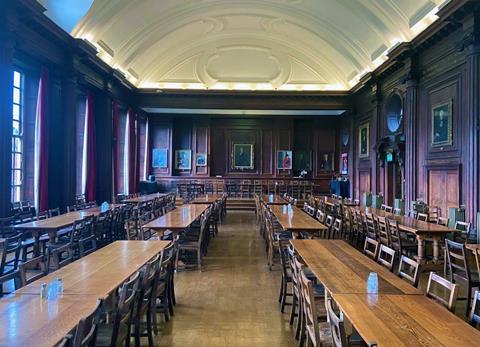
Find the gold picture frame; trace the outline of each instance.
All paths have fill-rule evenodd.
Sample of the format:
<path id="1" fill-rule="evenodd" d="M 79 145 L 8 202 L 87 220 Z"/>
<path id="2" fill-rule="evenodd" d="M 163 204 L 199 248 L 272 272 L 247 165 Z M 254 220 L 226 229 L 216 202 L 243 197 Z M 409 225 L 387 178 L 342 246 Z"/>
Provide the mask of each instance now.
<path id="1" fill-rule="evenodd" d="M 358 151 L 359 155 L 359 158 L 368 158 L 370 149 L 369 142 L 369 122 L 368 122 L 359 126 L 358 135 L 358 143 L 359 147 Z"/>
<path id="2" fill-rule="evenodd" d="M 451 146 L 453 142 L 452 129 L 452 113 L 453 105 L 452 101 L 448 101 L 450 102 L 439 103 L 432 106 L 432 115 L 431 122 L 432 134 L 431 143 L 432 147 L 436 147 Z"/>

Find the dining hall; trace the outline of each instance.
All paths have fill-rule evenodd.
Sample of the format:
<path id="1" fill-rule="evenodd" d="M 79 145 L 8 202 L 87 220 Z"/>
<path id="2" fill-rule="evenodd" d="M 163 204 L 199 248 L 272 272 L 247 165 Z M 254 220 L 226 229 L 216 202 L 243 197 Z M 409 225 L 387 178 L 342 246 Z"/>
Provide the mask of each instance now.
<path id="1" fill-rule="evenodd" d="M 0 347 L 189 346 L 229 347 L 360 346 L 480 346 L 480 0 L 0 0 Z"/>

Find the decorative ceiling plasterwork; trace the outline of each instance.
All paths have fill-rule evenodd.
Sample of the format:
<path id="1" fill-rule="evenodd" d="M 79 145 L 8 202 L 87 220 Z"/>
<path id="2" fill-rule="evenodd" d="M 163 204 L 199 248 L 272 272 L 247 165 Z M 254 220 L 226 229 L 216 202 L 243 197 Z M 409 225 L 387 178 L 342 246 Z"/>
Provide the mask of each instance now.
<path id="1" fill-rule="evenodd" d="M 435 18 L 434 13 L 446 0 L 189 0 L 95 0 L 89 10 L 72 31 L 73 36 L 86 39 L 96 46 L 102 59 L 125 74 L 128 79 L 138 87 L 149 88 L 268 89 L 291 90 L 349 90 L 364 73 L 374 69 L 386 60 L 386 51 L 400 42 L 410 40 Z"/>

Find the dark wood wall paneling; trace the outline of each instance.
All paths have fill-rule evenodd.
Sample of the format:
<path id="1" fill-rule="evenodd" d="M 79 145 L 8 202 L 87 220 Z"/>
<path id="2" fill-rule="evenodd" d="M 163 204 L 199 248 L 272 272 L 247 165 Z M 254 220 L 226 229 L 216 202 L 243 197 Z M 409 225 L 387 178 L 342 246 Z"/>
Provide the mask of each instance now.
<path id="1" fill-rule="evenodd" d="M 328 191 L 328 182 L 332 176 L 332 172 L 325 172 L 321 170 L 319 165 L 323 154 L 334 155 L 334 169 L 338 171 L 339 161 L 339 142 L 338 137 L 340 133 L 338 126 L 340 117 L 329 117 L 323 116 L 315 118 L 297 119 L 290 117 L 273 117 L 269 116 L 236 118 L 232 117 L 214 117 L 150 115 L 150 136 L 152 140 L 152 148 L 163 148 L 168 150 L 169 168 L 150 168 L 151 172 L 159 179 L 168 178 L 200 178 L 220 176 L 225 178 L 254 179 L 277 178 L 290 178 L 299 173 L 292 170 L 277 170 L 277 150 L 307 150 L 312 151 L 312 171 L 309 177 L 320 181 L 323 191 Z M 254 144 L 254 170 L 238 170 L 233 168 L 232 152 L 234 144 Z M 192 170 L 175 170 L 175 150 L 186 149 L 192 150 Z M 207 167 L 196 166 L 195 158 L 197 153 L 207 153 Z"/>
<path id="2" fill-rule="evenodd" d="M 398 93 L 404 99 L 404 120 L 399 133 L 406 136 L 405 195 L 407 204 L 418 198 L 440 207 L 445 217 L 448 207 L 465 205 L 468 221 L 473 221 L 478 207 L 478 139 L 480 36 L 479 15 L 475 11 L 462 20 L 463 25 L 452 31 L 445 37 L 424 49 L 420 46 L 412 49 L 409 55 L 395 72 L 373 78 L 371 83 L 355 93 L 354 98 L 355 111 L 354 120 L 354 175 L 353 179 L 355 196 L 361 198 L 363 192 L 368 191 L 387 194 L 387 173 L 377 160 L 375 147 L 381 138 L 390 134 L 386 124 L 386 102 L 392 93 Z M 451 146 L 432 147 L 432 106 L 446 102 L 452 102 L 453 122 L 453 141 Z M 370 122 L 370 158 L 361 160 L 358 155 L 358 126 L 366 122 Z"/>

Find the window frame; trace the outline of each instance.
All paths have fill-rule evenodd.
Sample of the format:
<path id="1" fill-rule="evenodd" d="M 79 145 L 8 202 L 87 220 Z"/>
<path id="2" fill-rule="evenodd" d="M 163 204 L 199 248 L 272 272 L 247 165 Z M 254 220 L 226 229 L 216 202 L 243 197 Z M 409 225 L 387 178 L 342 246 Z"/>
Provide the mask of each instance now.
<path id="1" fill-rule="evenodd" d="M 23 197 L 25 170 L 24 164 L 25 146 L 24 127 L 25 119 L 24 115 L 25 99 L 25 74 L 22 69 L 15 67 L 12 71 L 12 120 L 11 124 L 12 128 L 12 136 L 11 153 L 12 157 L 11 170 L 11 203 L 22 201 Z M 14 133 L 14 125 L 18 123 L 19 134 Z M 15 119 L 14 110 L 17 105 L 18 109 L 18 119 Z M 19 182 L 15 182 L 15 174 L 19 171 Z M 16 156 L 19 156 L 20 163 L 17 167 L 16 162 Z M 19 74 L 19 82 L 17 86 L 15 75 Z M 18 89 L 18 101 L 15 100 L 15 94 Z M 17 139 L 19 143 L 18 150 L 15 144 Z"/>

